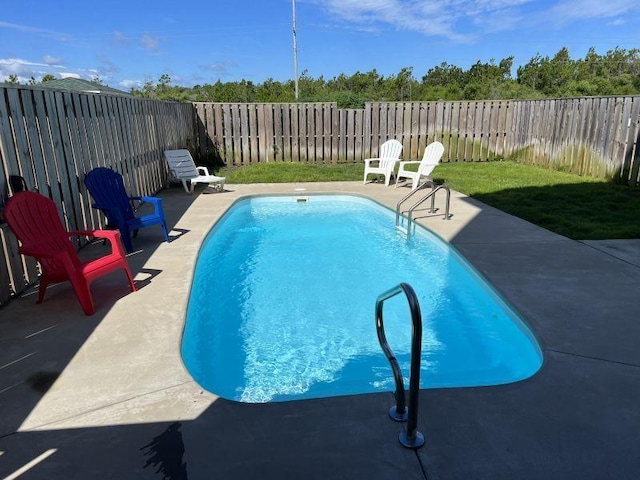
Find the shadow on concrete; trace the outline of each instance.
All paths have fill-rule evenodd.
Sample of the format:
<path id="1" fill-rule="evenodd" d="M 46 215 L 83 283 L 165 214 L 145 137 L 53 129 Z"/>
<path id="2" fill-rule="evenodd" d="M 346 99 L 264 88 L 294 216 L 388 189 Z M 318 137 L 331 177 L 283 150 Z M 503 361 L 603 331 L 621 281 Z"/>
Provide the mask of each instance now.
<path id="1" fill-rule="evenodd" d="M 401 426 L 388 418 L 386 413 L 392 399 L 388 393 L 268 404 L 245 404 L 219 399 L 195 420 L 123 425 L 16 433 L 1 443 L 0 474 L 3 478 L 34 462 L 22 478 L 160 478 L 176 480 L 191 479 L 249 479 L 260 478 L 351 479 L 356 478 L 425 479 L 415 452 L 400 447 L 397 439 Z"/>
<path id="2" fill-rule="evenodd" d="M 93 332 L 109 307 L 126 293 L 126 284 L 119 280 L 94 287 L 99 310 L 94 317 L 83 317 L 71 291 L 55 291 L 40 309 L 52 307 L 59 315 L 8 319 L 1 321 L 0 385 L 0 476 L 10 476 L 29 466 L 21 478 L 82 478 L 251 479 L 256 478 L 365 479 L 598 479 L 602 478 L 635 479 L 640 468 L 636 437 L 640 427 L 640 350 L 636 347 L 640 336 L 640 304 L 637 300 L 640 268 L 605 254 L 586 244 L 572 241 L 481 204 L 477 199 L 465 198 L 463 204 L 480 210 L 450 241 L 525 318 L 542 343 L 546 363 L 533 378 L 513 384 L 479 388 L 434 389 L 421 391 L 419 427 L 428 442 L 418 453 L 401 448 L 396 440 L 401 427 L 385 414 L 394 401 L 391 393 L 262 404 L 246 404 L 218 399 L 194 418 L 104 426 L 82 426 L 59 429 L 44 424 L 39 431 L 18 432 L 20 419 L 26 419 L 43 395 Z M 146 264 L 161 234 L 146 228 L 142 250 L 131 257 L 132 271 L 149 275 L 149 282 L 164 273 Z M 193 199 L 181 192 L 164 205 L 174 227 Z M 55 336 L 45 337 L 37 333 L 56 328 Z M 30 338 L 27 349 L 18 338 Z M 40 351 L 48 353 L 45 361 L 37 356 Z M 453 211 L 455 219 L 464 214 Z M 11 321 L 11 330 L 2 326 Z"/>
<path id="3" fill-rule="evenodd" d="M 100 323 L 113 304 L 130 293 L 124 272 L 116 271 L 91 283 L 96 312 L 93 316 L 84 316 L 69 282 L 53 285 L 48 288 L 43 304 L 34 305 L 37 298 L 37 285 L 29 288 L 17 299 L 10 302 L 12 319 L 7 305 L 0 310 L 0 410 L 0 438 L 15 431 L 21 425 L 15 420 L 26 418 L 48 389 Z M 134 252 L 127 257 L 137 289 L 143 289 L 163 272 L 145 265 L 163 241 L 160 227 L 142 229 L 132 241 Z M 171 242 L 177 242 L 190 231 L 179 227 L 179 220 L 195 200 L 198 194 L 188 195 L 176 187 L 164 191 L 163 196 L 172 198 L 163 203 Z M 79 256 L 85 260 L 102 256 L 110 247 L 99 240 L 80 250 Z M 139 214 L 144 213 L 145 204 Z"/>

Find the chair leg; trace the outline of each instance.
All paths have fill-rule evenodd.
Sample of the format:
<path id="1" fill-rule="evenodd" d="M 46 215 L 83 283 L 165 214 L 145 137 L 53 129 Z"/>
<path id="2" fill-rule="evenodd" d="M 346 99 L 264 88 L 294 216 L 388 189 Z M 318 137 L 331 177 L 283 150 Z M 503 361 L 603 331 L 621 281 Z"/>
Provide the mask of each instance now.
<path id="1" fill-rule="evenodd" d="M 87 315 L 93 315 L 95 311 L 91 293 L 90 288 L 89 282 L 84 277 L 79 279 L 71 279 L 72 286 L 82 308 L 83 312 Z"/>
<path id="2" fill-rule="evenodd" d="M 168 232 L 168 228 L 165 221 L 163 220 L 161 224 L 161 228 L 162 228 L 165 240 L 168 244 L 170 241 Z"/>
<path id="3" fill-rule="evenodd" d="M 129 265 L 125 263 L 123 267 L 124 270 L 128 280 L 132 292 L 138 291 L 137 290 L 132 275 L 128 266 Z"/>
<path id="4" fill-rule="evenodd" d="M 124 246 L 127 253 L 131 253 L 133 250 L 131 239 L 131 234 L 128 228 L 123 226 L 120 230 L 120 234 L 121 240 Z"/>
<path id="5" fill-rule="evenodd" d="M 183 187 L 186 192 L 186 193 L 190 194 L 193 192 L 192 188 L 190 192 L 191 181 L 189 180 L 181 180 Z"/>
<path id="6" fill-rule="evenodd" d="M 40 278 L 39 291 L 38 298 L 36 303 L 39 304 L 43 302 L 45 294 L 46 289 L 48 285 L 48 281 L 44 278 L 42 277 Z"/>

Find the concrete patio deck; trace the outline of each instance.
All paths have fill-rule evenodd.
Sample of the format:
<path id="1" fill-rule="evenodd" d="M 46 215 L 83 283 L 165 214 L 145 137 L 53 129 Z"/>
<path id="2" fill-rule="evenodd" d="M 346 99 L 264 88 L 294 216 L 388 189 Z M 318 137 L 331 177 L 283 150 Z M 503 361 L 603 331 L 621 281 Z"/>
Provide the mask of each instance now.
<path id="1" fill-rule="evenodd" d="M 68 284 L 52 287 L 42 305 L 36 305 L 33 293 L 21 297 L 0 310 L 0 478 L 67 479 L 273 479 L 635 479 L 640 478 L 640 347 L 640 241 L 576 242 L 554 234 L 459 194 L 453 194 L 450 221 L 432 215 L 419 220 L 453 244 L 525 318 L 544 348 L 545 364 L 533 378 L 513 384 L 493 387 L 422 390 L 419 426 L 427 444 L 416 452 L 402 448 L 396 440 L 401 427 L 385 414 L 394 401 L 391 393 L 253 405 L 218 399 L 195 384 L 182 364 L 179 350 L 188 294 L 199 245 L 213 224 L 233 201 L 245 195 L 263 193 L 337 192 L 363 194 L 393 209 L 407 189 L 345 182 L 322 184 L 228 185 L 225 193 L 186 195 L 180 186 L 161 191 L 172 232 L 172 243 L 163 243 L 159 229 L 141 230 L 129 259 L 139 290 L 130 294 L 123 274 L 114 273 L 93 283 L 97 314 L 85 317 Z M 83 250 L 85 256 L 106 247 L 98 244 Z"/>

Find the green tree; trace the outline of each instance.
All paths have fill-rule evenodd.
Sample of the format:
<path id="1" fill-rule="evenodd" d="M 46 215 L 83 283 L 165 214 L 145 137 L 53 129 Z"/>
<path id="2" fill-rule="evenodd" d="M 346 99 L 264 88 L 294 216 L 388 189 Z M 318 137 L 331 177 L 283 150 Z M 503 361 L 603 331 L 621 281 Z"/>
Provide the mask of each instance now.
<path id="1" fill-rule="evenodd" d="M 567 48 L 562 48 L 552 57 L 542 57 L 539 53 L 517 69 L 516 79 L 512 75 L 514 57 L 510 56 L 498 61 L 491 59 L 487 62 L 479 60 L 467 70 L 444 62 L 432 68 L 418 82 L 413 75 L 413 67 L 404 67 L 395 75 L 383 76 L 375 70 L 348 75 L 343 73 L 331 79 L 311 76 L 305 69 L 299 78 L 300 101 L 336 102 L 340 108 L 362 108 L 365 102 L 373 101 L 510 99 L 594 95 L 632 95 L 640 93 L 640 49 L 627 50 L 616 48 L 601 56 L 592 47 L 583 59 L 572 59 Z M 169 74 L 163 74 L 157 83 L 148 82 L 138 89 L 131 89 L 132 94 L 144 97 L 180 101 L 253 102 L 293 102 L 294 80 L 280 81 L 270 78 L 259 84 L 244 80 L 229 82 L 220 81 L 187 87 L 173 85 Z"/>
<path id="2" fill-rule="evenodd" d="M 563 96 L 567 94 L 569 83 L 578 79 L 579 68 L 577 63 L 571 59 L 567 47 L 562 47 L 553 58 L 546 57 L 542 57 L 538 54 L 525 65 L 517 69 L 518 81 L 549 96 Z"/>

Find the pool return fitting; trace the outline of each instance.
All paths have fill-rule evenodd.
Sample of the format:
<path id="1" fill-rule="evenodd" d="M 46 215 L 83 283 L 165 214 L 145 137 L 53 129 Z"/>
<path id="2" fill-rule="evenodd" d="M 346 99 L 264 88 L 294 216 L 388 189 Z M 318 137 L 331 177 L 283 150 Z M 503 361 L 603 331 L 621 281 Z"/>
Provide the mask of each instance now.
<path id="1" fill-rule="evenodd" d="M 420 307 L 417 296 L 411 286 L 406 283 L 401 283 L 395 287 L 379 295 L 376 302 L 376 328 L 379 342 L 389 362 L 393 372 L 396 388 L 395 393 L 396 405 L 389 410 L 389 415 L 394 421 L 407 422 L 406 428 L 400 433 L 399 438 L 400 443 L 407 448 L 416 449 L 424 445 L 424 437 L 417 429 L 420 378 L 422 331 L 422 323 Z M 395 356 L 388 344 L 384 330 L 383 315 L 383 302 L 403 292 L 407 298 L 411 314 L 412 326 L 411 358 L 409 402 L 406 406 L 404 382 L 401 369 Z"/>

